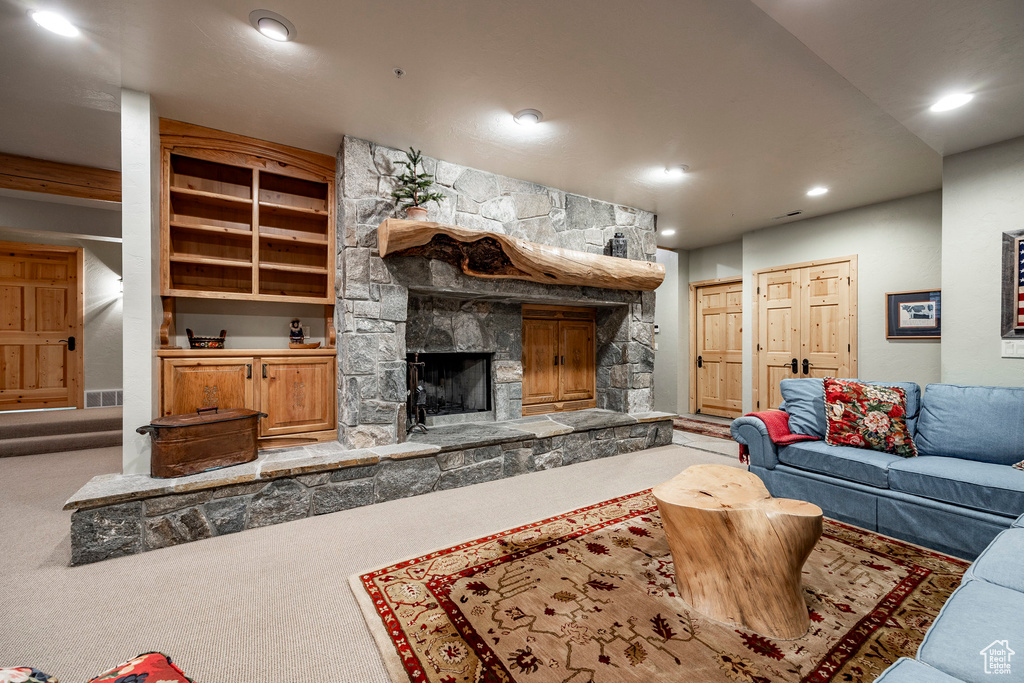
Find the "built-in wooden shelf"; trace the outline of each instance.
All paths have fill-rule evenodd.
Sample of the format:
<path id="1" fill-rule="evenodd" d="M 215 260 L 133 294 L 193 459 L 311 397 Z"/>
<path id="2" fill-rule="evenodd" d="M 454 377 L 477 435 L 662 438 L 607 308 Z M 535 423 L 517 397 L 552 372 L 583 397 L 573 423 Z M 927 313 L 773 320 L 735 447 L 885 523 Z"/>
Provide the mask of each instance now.
<path id="1" fill-rule="evenodd" d="M 175 121 L 161 120 L 161 286 L 163 318 L 160 328 L 161 414 L 188 413 L 212 401 L 223 408 L 253 408 L 268 414 L 260 420 L 260 439 L 275 438 L 274 445 L 336 439 L 336 346 L 334 274 L 335 266 L 335 161 L 333 157 Z M 205 349 L 175 348 L 175 302 L 180 298 L 233 300 L 323 305 L 324 347 L 316 349 Z M 231 329 L 231 320 L 223 320 L 223 327 Z M 290 389 L 301 384 L 301 392 Z"/>
<path id="2" fill-rule="evenodd" d="M 307 266 L 290 264 L 276 263 L 263 263 L 261 262 L 259 266 L 261 270 L 270 270 L 288 272 L 318 274 L 327 274 L 326 268 L 315 266 Z"/>
<path id="3" fill-rule="evenodd" d="M 318 209 L 292 205 L 279 204 L 261 201 L 259 203 L 261 211 L 265 211 L 269 213 L 300 214 L 326 217 L 330 213 L 326 210 Z"/>
<path id="4" fill-rule="evenodd" d="M 216 358 L 261 356 L 259 357 L 282 356 L 334 356 L 337 352 L 337 348 L 329 347 L 328 348 L 306 349 L 206 349 L 174 348 L 158 349 L 158 357 L 169 358 Z"/>
<path id="5" fill-rule="evenodd" d="M 189 254 L 172 254 L 168 259 L 173 263 L 183 263 L 240 268 L 251 268 L 252 263 L 251 259 L 235 259 L 211 257 L 207 257 Z"/>
<path id="6" fill-rule="evenodd" d="M 250 205 L 252 204 L 251 198 L 240 197 L 231 195 L 180 187 L 170 186 L 169 190 L 173 194 L 186 195 L 206 200 Z"/>

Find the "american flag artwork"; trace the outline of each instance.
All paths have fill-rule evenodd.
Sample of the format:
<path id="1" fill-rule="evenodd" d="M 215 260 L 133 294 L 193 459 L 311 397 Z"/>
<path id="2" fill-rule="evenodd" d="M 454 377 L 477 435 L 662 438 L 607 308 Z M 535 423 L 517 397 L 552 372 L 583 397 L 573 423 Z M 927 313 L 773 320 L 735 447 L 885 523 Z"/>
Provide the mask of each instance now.
<path id="1" fill-rule="evenodd" d="M 1024 239 L 1017 239 L 1017 254 L 1018 266 L 1017 270 L 1018 278 L 1018 304 L 1017 309 L 1018 311 L 1017 324 L 1018 329 L 1024 327 Z"/>

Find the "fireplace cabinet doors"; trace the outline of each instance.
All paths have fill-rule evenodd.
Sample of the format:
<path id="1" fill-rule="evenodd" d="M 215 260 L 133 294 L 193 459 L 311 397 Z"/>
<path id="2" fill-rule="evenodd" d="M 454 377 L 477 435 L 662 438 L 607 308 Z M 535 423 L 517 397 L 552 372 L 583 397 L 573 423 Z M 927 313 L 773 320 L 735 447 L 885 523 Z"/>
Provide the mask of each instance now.
<path id="1" fill-rule="evenodd" d="M 193 413 L 200 408 L 215 406 L 222 409 L 248 408 L 262 411 L 269 416 L 260 420 L 260 437 L 265 438 L 335 429 L 335 417 L 333 383 L 335 358 L 330 356 L 314 357 L 265 357 L 184 358 L 163 358 L 163 376 L 162 415 Z"/>
<path id="2" fill-rule="evenodd" d="M 593 309 L 534 306 L 523 307 L 523 415 L 530 415 L 596 407 L 595 338 L 595 322 Z"/>

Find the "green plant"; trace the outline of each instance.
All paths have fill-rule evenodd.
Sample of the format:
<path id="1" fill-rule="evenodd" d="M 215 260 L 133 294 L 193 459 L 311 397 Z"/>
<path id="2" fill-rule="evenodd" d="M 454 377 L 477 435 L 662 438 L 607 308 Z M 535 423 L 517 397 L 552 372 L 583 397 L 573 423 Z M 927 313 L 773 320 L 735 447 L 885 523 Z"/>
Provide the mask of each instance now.
<path id="1" fill-rule="evenodd" d="M 446 196 L 436 192 L 429 192 L 429 188 L 434 184 L 433 175 L 416 169 L 422 165 L 422 157 L 421 152 L 410 147 L 405 153 L 408 160 L 396 162 L 400 165 L 406 167 L 404 171 L 397 176 L 398 183 L 392 195 L 397 201 L 398 208 L 419 207 L 431 202 L 440 203 Z"/>

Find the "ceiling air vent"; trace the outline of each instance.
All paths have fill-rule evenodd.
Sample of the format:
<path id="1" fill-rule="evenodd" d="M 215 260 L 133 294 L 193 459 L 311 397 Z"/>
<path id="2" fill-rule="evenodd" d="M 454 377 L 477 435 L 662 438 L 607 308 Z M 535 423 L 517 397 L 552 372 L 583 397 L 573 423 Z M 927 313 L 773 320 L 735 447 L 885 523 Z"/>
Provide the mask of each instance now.
<path id="1" fill-rule="evenodd" d="M 802 214 L 805 212 L 802 210 L 794 210 L 778 216 L 773 217 L 772 220 L 780 220 L 794 217 Z"/>

